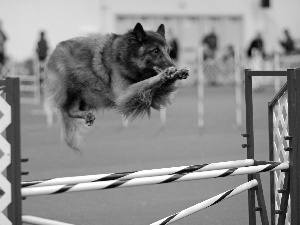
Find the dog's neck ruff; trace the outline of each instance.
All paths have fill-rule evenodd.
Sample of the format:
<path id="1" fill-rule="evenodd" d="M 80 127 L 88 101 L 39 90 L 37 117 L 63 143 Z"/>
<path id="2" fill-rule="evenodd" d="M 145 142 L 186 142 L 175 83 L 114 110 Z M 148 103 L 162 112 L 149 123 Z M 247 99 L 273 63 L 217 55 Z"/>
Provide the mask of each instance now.
<path id="1" fill-rule="evenodd" d="M 108 34 L 100 38 L 96 38 L 94 39 L 95 43 L 94 49 L 93 68 L 96 73 L 97 74 L 101 74 L 101 77 L 105 77 L 108 79 L 109 79 L 109 74 L 107 73 L 107 69 L 103 64 L 98 62 L 103 62 L 103 56 L 104 48 L 111 40 L 111 36 L 112 35 Z M 108 82 L 108 80 L 106 81 Z"/>

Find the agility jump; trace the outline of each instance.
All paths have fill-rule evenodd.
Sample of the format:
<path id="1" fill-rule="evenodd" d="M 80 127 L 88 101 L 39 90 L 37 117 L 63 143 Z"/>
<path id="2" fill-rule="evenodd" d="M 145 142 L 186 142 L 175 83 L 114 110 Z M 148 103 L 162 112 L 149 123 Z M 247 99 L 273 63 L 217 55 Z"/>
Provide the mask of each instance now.
<path id="1" fill-rule="evenodd" d="M 56 194 L 71 192 L 86 191 L 116 188 L 136 186 L 158 184 L 163 184 L 168 183 L 194 180 L 214 178 L 219 178 L 223 177 L 241 175 L 280 170 L 285 170 L 289 169 L 289 163 L 273 163 L 271 164 L 262 165 L 243 167 L 230 167 L 226 169 L 206 171 L 202 172 L 177 173 L 170 175 L 164 175 L 148 177 L 143 177 L 128 179 L 118 180 L 120 179 L 108 180 L 96 180 L 89 182 L 73 184 L 69 184 L 51 185 L 39 187 L 28 187 L 22 188 L 21 192 L 23 197 L 39 195 Z"/>
<path id="2" fill-rule="evenodd" d="M 259 173 L 270 171 L 271 175 L 271 224 L 287 224 L 296 225 L 300 224 L 299 212 L 300 206 L 299 186 L 300 156 L 298 142 L 300 135 L 300 70 L 276 71 L 254 71 L 246 70 L 245 85 L 246 109 L 246 133 L 242 135 L 247 139 L 247 143 L 241 146 L 247 148 L 247 159 L 243 160 L 201 165 L 197 165 L 121 173 L 105 174 L 86 176 L 86 181 L 82 175 L 82 180 L 74 182 L 74 178 L 56 178 L 47 180 L 28 182 L 22 182 L 23 188 L 22 189 L 20 180 L 21 172 L 14 174 L 19 174 L 19 183 L 15 186 L 13 193 L 19 193 L 16 203 L 20 205 L 16 208 L 14 216 L 22 221 L 21 197 L 33 195 L 60 193 L 96 189 L 106 189 L 118 187 L 132 186 L 150 184 L 167 183 L 179 181 L 217 177 L 224 177 L 232 175 L 248 175 L 248 182 L 240 186 L 220 194 L 196 205 L 167 217 L 152 224 L 168 224 L 208 207 L 243 191 L 248 190 L 249 225 L 256 225 L 256 211 L 260 212 L 262 225 L 269 224 Z M 253 118 L 252 85 L 252 76 L 286 76 L 288 81 L 269 104 L 269 124 L 270 162 L 254 161 L 254 141 Z M 43 224 L 47 219 L 24 215 L 23 222 L 30 222 L 32 224 Z M 11 166 L 18 164 L 20 170 L 21 159 L 11 160 Z M 5 80 L 0 84 L 6 87 L 1 90 L 8 91 Z M 16 147 L 13 142 L 10 142 L 14 155 Z M 7 100 L 12 109 L 14 107 L 10 101 L 7 92 Z M 54 221 L 48 224 L 65 224 L 68 224 Z M 8 221 L 5 225 L 15 217 L 10 217 L 8 212 Z M 282 128 L 280 132 L 278 132 L 279 123 Z M 21 132 L 17 128 L 13 131 Z M 16 84 L 13 88 L 19 88 Z M 282 113 L 284 108 L 286 114 Z M 93 179 L 101 180 L 95 182 Z M 92 183 L 95 187 L 91 187 Z M 257 204 L 255 199 L 257 196 Z"/>

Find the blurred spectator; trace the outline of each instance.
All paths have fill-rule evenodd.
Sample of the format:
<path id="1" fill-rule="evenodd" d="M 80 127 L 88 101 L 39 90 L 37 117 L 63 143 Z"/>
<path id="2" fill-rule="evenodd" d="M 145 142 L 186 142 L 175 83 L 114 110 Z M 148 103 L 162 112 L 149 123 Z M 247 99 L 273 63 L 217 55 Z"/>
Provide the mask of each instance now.
<path id="1" fill-rule="evenodd" d="M 47 57 L 48 49 L 48 45 L 46 40 L 45 39 L 45 33 L 42 31 L 40 34 L 40 40 L 38 42 L 36 51 L 38 56 L 39 62 L 39 66 L 40 72 L 43 72 L 44 70 L 44 64 Z"/>
<path id="2" fill-rule="evenodd" d="M 295 49 L 294 45 L 294 41 L 291 36 L 289 31 L 286 29 L 284 30 L 285 38 L 285 39 L 281 41 L 280 42 L 281 46 L 284 48 L 285 52 L 285 54 L 289 54 L 294 53 Z"/>
<path id="3" fill-rule="evenodd" d="M 250 59 L 252 57 L 254 52 L 258 52 L 259 53 L 264 57 L 265 57 L 264 47 L 264 43 L 262 39 L 261 33 L 257 33 L 256 37 L 253 39 L 247 51 L 247 54 Z"/>
<path id="4" fill-rule="evenodd" d="M 214 29 L 212 32 L 208 34 L 203 38 L 202 43 L 204 46 L 204 60 L 209 59 L 213 59 L 215 58 L 215 54 L 217 50 L 217 37 L 214 31 Z"/>
<path id="5" fill-rule="evenodd" d="M 176 64 L 178 62 L 179 54 L 178 55 L 179 47 L 178 41 L 177 39 L 174 35 L 170 29 L 169 34 L 169 38 L 170 52 L 169 54 L 171 58 L 175 63 Z"/>
<path id="6" fill-rule="evenodd" d="M 7 38 L 5 34 L 2 29 L 2 24 L 0 20 L 0 66 L 5 64 L 5 51 L 4 47 L 5 43 L 7 40 Z"/>
<path id="7" fill-rule="evenodd" d="M 223 62 L 225 63 L 230 60 L 233 59 L 234 59 L 234 54 L 235 54 L 233 45 L 229 44 L 226 49 L 224 54 L 222 58 Z"/>

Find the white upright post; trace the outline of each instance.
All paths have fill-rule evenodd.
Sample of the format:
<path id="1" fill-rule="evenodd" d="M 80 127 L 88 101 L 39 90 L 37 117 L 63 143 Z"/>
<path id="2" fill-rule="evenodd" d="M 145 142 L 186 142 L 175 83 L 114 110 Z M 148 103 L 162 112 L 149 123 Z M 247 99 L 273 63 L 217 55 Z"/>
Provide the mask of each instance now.
<path id="1" fill-rule="evenodd" d="M 239 50 L 236 46 L 234 49 L 234 62 L 235 70 L 234 68 L 235 78 L 235 94 L 236 112 L 236 123 L 238 127 L 242 126 L 242 85 L 240 73 L 240 57 Z"/>
<path id="2" fill-rule="evenodd" d="M 274 70 L 276 71 L 280 69 L 279 54 L 276 52 L 275 51 L 274 58 Z M 279 76 L 275 76 L 274 79 L 274 84 L 275 94 L 276 92 L 277 94 L 280 89 L 280 78 Z"/>
<path id="3" fill-rule="evenodd" d="M 123 115 L 122 116 L 122 126 L 125 128 L 127 128 L 129 124 L 129 122 L 128 118 Z"/>
<path id="4" fill-rule="evenodd" d="M 160 109 L 160 117 L 161 125 L 163 128 L 167 125 L 166 124 L 167 111 L 165 106 L 164 108 Z"/>
<path id="5" fill-rule="evenodd" d="M 204 127 L 204 79 L 203 60 L 203 50 L 201 46 L 199 46 L 197 50 L 197 65 L 198 71 L 197 69 L 198 74 L 197 85 L 198 103 L 198 127 L 200 128 Z"/>

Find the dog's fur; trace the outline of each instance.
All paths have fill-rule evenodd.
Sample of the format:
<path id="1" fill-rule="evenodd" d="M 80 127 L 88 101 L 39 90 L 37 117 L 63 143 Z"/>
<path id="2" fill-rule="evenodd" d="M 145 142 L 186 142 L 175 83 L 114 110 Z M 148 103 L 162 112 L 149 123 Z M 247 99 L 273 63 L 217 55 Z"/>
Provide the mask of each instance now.
<path id="1" fill-rule="evenodd" d="M 122 35 L 112 34 L 108 34 L 99 38 L 85 37 L 75 38 L 59 43 L 46 64 L 45 93 L 49 103 L 56 108 L 61 118 L 62 124 L 62 137 L 68 146 L 76 150 L 80 149 L 80 132 L 81 128 L 86 127 L 85 122 L 88 126 L 92 125 L 95 118 L 92 112 L 101 109 L 114 109 L 128 117 L 134 118 L 146 114 L 150 114 L 150 108 L 159 109 L 166 106 L 170 101 L 170 94 L 176 90 L 175 83 L 176 79 L 185 79 L 188 75 L 188 69 L 177 70 L 174 65 L 169 56 L 169 47 L 165 39 L 165 29 L 163 24 L 159 26 L 158 31 L 145 31 L 140 23 L 137 23 L 133 30 L 131 30 Z"/>

